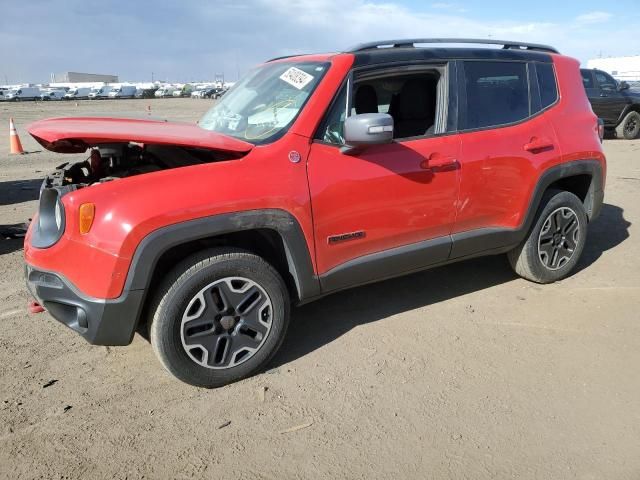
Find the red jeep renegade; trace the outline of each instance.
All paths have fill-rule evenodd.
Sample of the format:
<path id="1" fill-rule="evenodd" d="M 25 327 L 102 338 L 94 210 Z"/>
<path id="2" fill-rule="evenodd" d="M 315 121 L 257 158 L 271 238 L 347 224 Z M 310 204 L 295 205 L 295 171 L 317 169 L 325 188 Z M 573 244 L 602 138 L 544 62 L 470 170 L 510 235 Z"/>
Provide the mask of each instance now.
<path id="1" fill-rule="evenodd" d="M 585 95 L 578 62 L 544 45 L 465 39 L 413 39 L 367 43 L 341 53 L 277 58 L 255 68 L 205 114 L 198 125 L 160 121 L 105 118 L 61 118 L 35 122 L 28 130 L 47 150 L 66 153 L 91 152 L 86 162 L 63 166 L 45 180 L 36 214 L 25 241 L 26 277 L 31 294 L 57 319 L 96 345 L 127 345 L 138 328 L 148 327 L 151 344 L 167 370 L 186 383 L 206 387 L 222 386 L 264 368 L 284 340 L 291 307 L 340 290 L 480 255 L 506 254 L 517 274 L 534 282 L 549 283 L 567 276 L 577 264 L 587 238 L 587 224 L 599 214 L 603 199 L 605 164 L 598 121 Z"/>

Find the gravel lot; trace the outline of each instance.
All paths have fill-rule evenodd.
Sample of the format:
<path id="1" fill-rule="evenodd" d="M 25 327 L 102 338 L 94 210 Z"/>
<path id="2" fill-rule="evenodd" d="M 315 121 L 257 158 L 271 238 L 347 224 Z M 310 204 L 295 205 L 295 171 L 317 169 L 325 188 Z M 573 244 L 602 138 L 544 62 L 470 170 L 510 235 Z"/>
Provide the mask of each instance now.
<path id="1" fill-rule="evenodd" d="M 183 385 L 164 372 L 146 341 L 138 336 L 130 347 L 93 347 L 45 314 L 27 314 L 20 240 L 0 240 L 0 477 L 13 479 L 50 478 L 287 478 L 398 478 L 640 479 L 640 141 L 605 141 L 609 164 L 605 205 L 600 218 L 590 226 L 588 243 L 576 274 L 560 283 L 542 286 L 516 278 L 502 256 L 474 260 L 340 293 L 295 310 L 288 339 L 268 372 L 212 392 Z M 200 99 L 147 100 L 0 104 L 0 126 L 13 116 L 26 151 L 42 150 L 26 133 L 26 124 L 39 118 L 90 114 L 147 116 L 149 104 L 152 116 L 195 122 L 211 103 Z M 71 157 L 42 151 L 22 156 L 8 156 L 8 136 L 0 137 L 0 225 L 22 223 L 35 209 L 39 184 L 43 174 Z"/>

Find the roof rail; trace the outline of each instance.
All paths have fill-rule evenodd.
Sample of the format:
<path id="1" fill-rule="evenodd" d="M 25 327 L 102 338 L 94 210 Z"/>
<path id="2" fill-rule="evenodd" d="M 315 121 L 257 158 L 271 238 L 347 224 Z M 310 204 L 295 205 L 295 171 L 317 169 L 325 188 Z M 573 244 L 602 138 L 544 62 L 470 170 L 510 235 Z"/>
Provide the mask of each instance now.
<path id="1" fill-rule="evenodd" d="M 266 63 L 268 63 L 293 57 L 302 56 L 306 54 L 297 53 L 299 54 L 293 54 L 276 57 L 270 59 L 265 62 Z"/>
<path id="2" fill-rule="evenodd" d="M 352 53 L 383 47 L 384 48 L 410 48 L 415 47 L 415 44 L 440 44 L 444 43 L 451 44 L 473 44 L 496 45 L 501 45 L 503 49 L 521 49 L 554 53 L 560 53 L 553 47 L 540 44 L 506 41 L 491 39 L 446 38 L 417 38 L 415 39 L 402 39 L 378 41 L 362 43 L 348 49 L 346 51 Z"/>

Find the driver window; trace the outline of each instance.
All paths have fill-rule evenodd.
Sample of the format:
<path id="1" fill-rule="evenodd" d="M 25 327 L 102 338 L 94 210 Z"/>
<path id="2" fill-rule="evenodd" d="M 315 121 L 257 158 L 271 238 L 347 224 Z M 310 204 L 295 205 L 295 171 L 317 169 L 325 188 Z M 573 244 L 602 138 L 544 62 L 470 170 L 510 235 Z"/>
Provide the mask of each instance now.
<path id="1" fill-rule="evenodd" d="M 387 113 L 394 118 L 394 138 L 399 139 L 431 135 L 435 133 L 439 75 L 437 71 L 423 72 L 417 73 L 398 73 L 365 80 L 355 84 L 355 93 L 351 115 L 366 113 Z"/>
<path id="2" fill-rule="evenodd" d="M 608 75 L 601 72 L 596 71 L 595 74 L 597 81 L 599 84 L 601 89 L 608 90 L 616 90 L 617 86 L 614 79 Z"/>
<path id="3" fill-rule="evenodd" d="M 444 97 L 440 73 L 436 69 L 412 73 L 402 72 L 380 72 L 376 77 L 370 76 L 355 83 L 349 115 L 372 113 L 387 113 L 394 118 L 394 139 L 400 139 L 433 135 L 435 131 L 437 118 L 443 115 L 437 98 Z M 316 139 L 335 145 L 344 145 L 343 126 L 347 111 L 347 86 L 344 85 L 319 129 Z"/>

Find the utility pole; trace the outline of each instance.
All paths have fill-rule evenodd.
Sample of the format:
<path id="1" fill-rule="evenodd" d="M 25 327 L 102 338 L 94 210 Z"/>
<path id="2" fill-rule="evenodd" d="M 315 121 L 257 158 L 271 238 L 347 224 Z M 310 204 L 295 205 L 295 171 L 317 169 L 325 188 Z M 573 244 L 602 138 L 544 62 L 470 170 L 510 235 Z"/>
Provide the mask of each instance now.
<path id="1" fill-rule="evenodd" d="M 151 75 L 152 83 L 154 83 L 154 73 L 152 70 Z"/>

